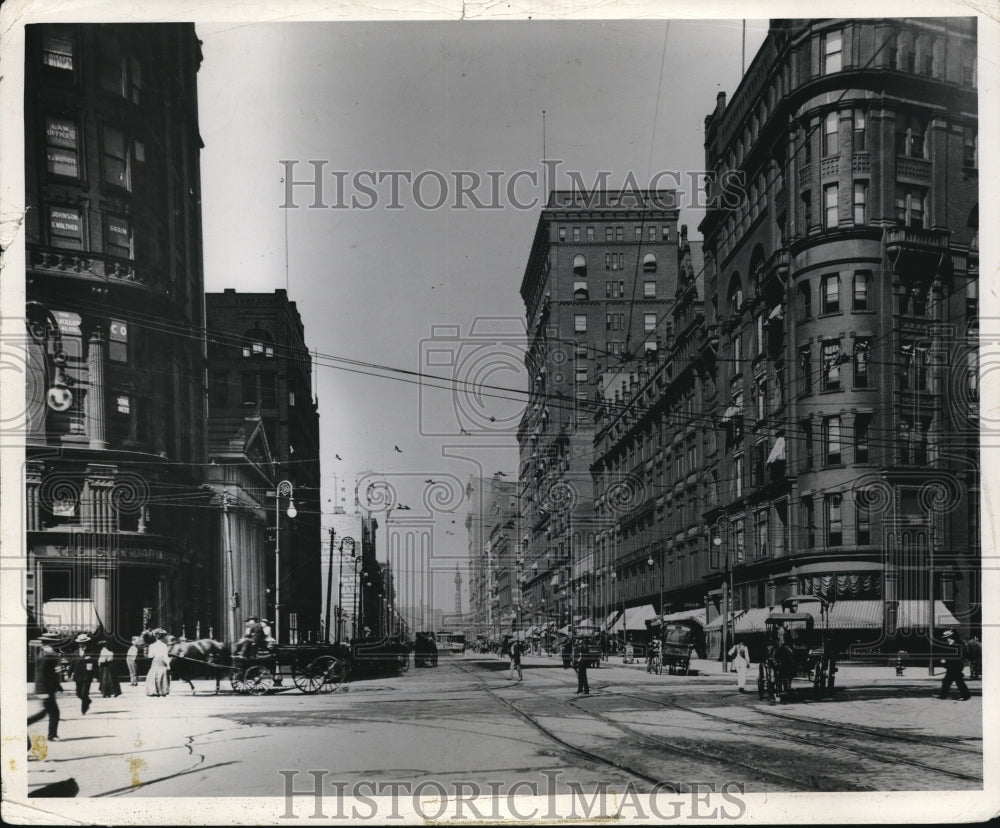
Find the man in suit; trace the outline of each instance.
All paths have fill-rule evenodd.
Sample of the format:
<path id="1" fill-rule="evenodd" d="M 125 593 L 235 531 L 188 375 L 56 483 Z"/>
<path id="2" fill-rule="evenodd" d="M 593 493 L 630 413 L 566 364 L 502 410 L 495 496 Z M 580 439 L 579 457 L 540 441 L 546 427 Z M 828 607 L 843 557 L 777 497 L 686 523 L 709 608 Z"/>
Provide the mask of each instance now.
<path id="1" fill-rule="evenodd" d="M 957 631 L 949 629 L 943 633 L 946 644 L 953 648 L 953 652 L 944 659 L 945 671 L 938 697 L 942 699 L 947 699 L 953 681 L 963 701 L 971 698 L 971 694 L 964 680 L 963 673 L 965 652 L 964 643 Z"/>
<path id="2" fill-rule="evenodd" d="M 91 706 L 90 691 L 90 686 L 96 672 L 95 659 L 92 653 L 88 651 L 87 646 L 91 640 L 86 634 L 79 634 L 75 641 L 77 648 L 70 660 L 71 674 L 76 686 L 76 695 L 81 701 L 81 713 L 85 715 Z"/>
<path id="3" fill-rule="evenodd" d="M 573 661 L 577 671 L 578 679 L 578 688 L 576 693 L 589 695 L 590 693 L 587 671 L 589 664 L 589 657 L 587 649 L 581 640 L 577 639 L 573 649 Z"/>
<path id="4" fill-rule="evenodd" d="M 59 680 L 59 655 L 52 645 L 62 638 L 54 633 L 46 633 L 41 636 L 41 646 L 36 654 L 35 669 L 35 692 L 42 700 L 43 705 L 42 710 L 31 715 L 27 720 L 28 726 L 48 716 L 48 738 L 50 742 L 59 740 L 58 731 L 60 716 L 56 695 L 62 689 Z"/>

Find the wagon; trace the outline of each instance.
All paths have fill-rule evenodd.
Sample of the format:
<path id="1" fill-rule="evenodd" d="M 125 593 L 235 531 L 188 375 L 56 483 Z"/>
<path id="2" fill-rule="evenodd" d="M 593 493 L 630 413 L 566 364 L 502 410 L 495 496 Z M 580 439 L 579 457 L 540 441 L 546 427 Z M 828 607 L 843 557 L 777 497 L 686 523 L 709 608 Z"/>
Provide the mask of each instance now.
<path id="1" fill-rule="evenodd" d="M 759 664 L 758 693 L 760 698 L 780 699 L 792 692 L 794 678 L 806 678 L 817 694 L 834 689 L 836 666 L 836 653 L 829 634 L 828 623 L 829 606 L 823 598 L 816 596 L 794 596 L 783 600 L 781 612 L 772 612 L 765 621 L 766 654 Z M 817 626 L 815 613 L 798 611 L 802 604 L 814 605 L 821 622 Z"/>

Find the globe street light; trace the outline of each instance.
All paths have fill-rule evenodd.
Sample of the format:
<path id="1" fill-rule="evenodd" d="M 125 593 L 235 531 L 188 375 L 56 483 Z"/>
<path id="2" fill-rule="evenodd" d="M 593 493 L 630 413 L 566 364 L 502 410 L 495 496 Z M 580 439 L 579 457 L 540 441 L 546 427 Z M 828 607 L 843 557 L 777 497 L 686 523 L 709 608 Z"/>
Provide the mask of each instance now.
<path id="1" fill-rule="evenodd" d="M 276 516 L 275 539 L 275 608 L 274 631 L 275 642 L 280 643 L 280 615 L 281 611 L 280 598 L 280 581 L 281 577 L 280 564 L 280 499 L 285 496 L 290 500 L 286 513 L 289 518 L 293 519 L 298 515 L 294 504 L 293 495 L 294 488 L 291 482 L 287 480 L 283 480 L 278 483 L 275 492 L 275 512 Z"/>

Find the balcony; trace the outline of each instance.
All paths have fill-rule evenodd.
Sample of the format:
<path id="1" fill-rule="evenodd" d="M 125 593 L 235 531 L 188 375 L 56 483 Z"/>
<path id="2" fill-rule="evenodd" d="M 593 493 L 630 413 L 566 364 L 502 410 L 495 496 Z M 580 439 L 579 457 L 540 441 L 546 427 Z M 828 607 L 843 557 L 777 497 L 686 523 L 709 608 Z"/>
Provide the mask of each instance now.
<path id="1" fill-rule="evenodd" d="M 75 277 L 104 284 L 129 285 L 152 290 L 158 286 L 158 281 L 149 271 L 136 267 L 134 261 L 98 255 L 80 251 L 60 250 L 50 248 L 30 247 L 28 251 L 30 264 L 28 269 L 36 273 Z"/>
<path id="2" fill-rule="evenodd" d="M 894 273 L 913 276 L 923 273 L 930 276 L 938 275 L 941 268 L 950 265 L 950 257 L 946 264 L 944 257 L 948 256 L 950 231 L 899 226 L 889 227 L 887 232 L 886 251 Z"/>
<path id="3" fill-rule="evenodd" d="M 923 182 L 929 182 L 931 177 L 932 163 L 928 160 L 907 156 L 897 155 L 896 160 L 896 170 L 897 178 L 903 178 Z"/>

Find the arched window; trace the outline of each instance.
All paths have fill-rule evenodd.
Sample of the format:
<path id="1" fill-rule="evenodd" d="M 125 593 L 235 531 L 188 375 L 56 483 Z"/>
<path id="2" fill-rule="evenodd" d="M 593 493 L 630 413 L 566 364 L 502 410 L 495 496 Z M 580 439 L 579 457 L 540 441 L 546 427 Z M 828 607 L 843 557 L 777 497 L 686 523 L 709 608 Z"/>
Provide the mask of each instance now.
<path id="1" fill-rule="evenodd" d="M 643 271 L 647 273 L 657 272 L 657 263 L 655 255 L 652 253 L 648 253 L 644 256 L 643 263 Z"/>
<path id="2" fill-rule="evenodd" d="M 272 336 L 258 325 L 255 325 L 254 328 L 246 332 L 243 337 L 242 356 L 248 358 L 253 357 L 274 358 L 274 341 Z"/>
<path id="3" fill-rule="evenodd" d="M 573 267 L 573 271 L 575 275 L 585 277 L 587 274 L 587 265 L 585 257 L 581 254 L 577 254 L 574 258 Z"/>

